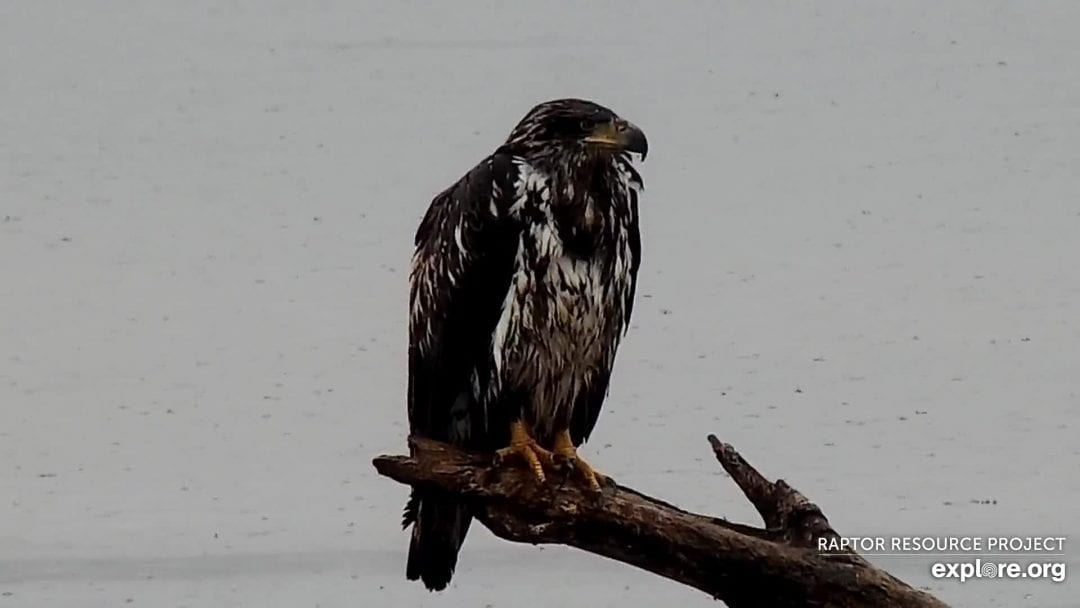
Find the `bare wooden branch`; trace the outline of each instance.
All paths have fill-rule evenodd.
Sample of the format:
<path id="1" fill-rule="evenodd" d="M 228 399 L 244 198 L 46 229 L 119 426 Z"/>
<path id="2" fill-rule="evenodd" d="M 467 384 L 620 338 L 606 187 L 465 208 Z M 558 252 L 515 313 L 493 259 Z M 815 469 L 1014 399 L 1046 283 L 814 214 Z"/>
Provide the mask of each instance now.
<path id="1" fill-rule="evenodd" d="M 464 452 L 451 446 L 418 437 L 409 438 L 411 456 L 379 456 L 373 461 L 378 472 L 404 484 L 437 487 L 466 499 L 477 518 L 497 536 L 510 541 L 537 544 L 563 544 L 627 563 L 701 590 L 735 608 L 831 607 L 842 608 L 944 608 L 945 604 L 876 568 L 857 555 L 828 555 L 815 550 L 817 539 L 838 536 L 818 507 L 784 481 L 769 482 L 729 445 L 708 437 L 719 462 L 749 498 L 767 525 L 763 529 L 689 512 L 621 485 L 608 488 L 597 497 L 573 482 L 540 484 L 521 467 L 492 467 L 490 456 Z"/>
<path id="2" fill-rule="evenodd" d="M 723 443 L 714 434 L 707 437 L 717 459 L 754 506 L 769 529 L 774 531 L 773 539 L 795 547 L 816 549 L 819 539 L 835 540 L 839 537 L 817 505 L 809 501 L 806 497 L 782 480 L 770 482 L 751 465 L 729 444 Z M 869 565 L 857 554 L 845 553 L 847 561 Z"/>

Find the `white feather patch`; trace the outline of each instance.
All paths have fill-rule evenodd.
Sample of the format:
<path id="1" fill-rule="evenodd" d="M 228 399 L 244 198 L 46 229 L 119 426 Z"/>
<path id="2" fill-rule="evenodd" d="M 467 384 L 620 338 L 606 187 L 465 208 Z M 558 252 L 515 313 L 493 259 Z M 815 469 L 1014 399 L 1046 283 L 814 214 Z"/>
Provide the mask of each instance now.
<path id="1" fill-rule="evenodd" d="M 521 221 L 530 221 L 517 246 L 513 277 L 504 299 L 492 340 L 493 376 L 489 381 L 485 403 L 503 392 L 504 388 L 515 387 L 528 397 L 527 410 L 538 434 L 546 436 L 568 425 L 579 395 L 590 386 L 598 369 L 609 369 L 622 332 L 625 315 L 624 306 L 630 286 L 630 266 L 629 229 L 624 216 L 617 219 L 614 213 L 592 216 L 592 221 L 615 222 L 616 241 L 608 275 L 603 260 L 581 258 L 565 252 L 550 206 L 552 191 L 550 176 L 518 160 L 518 177 L 514 184 L 514 198 L 508 212 Z M 620 170 L 621 186 L 628 197 L 630 173 Z M 593 201 L 587 199 L 588 213 L 592 213 Z M 573 194 L 572 186 L 566 185 L 565 194 Z"/>

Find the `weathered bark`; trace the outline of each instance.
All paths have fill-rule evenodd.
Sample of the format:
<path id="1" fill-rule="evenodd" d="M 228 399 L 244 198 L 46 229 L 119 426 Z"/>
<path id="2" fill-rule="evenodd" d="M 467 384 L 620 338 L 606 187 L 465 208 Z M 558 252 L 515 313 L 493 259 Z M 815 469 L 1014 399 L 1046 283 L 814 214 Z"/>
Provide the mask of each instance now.
<path id="1" fill-rule="evenodd" d="M 942 608 L 946 604 L 874 567 L 856 554 L 822 554 L 816 550 L 817 539 L 838 536 L 818 507 L 783 481 L 770 482 L 743 459 L 733 447 L 709 436 L 715 455 L 765 520 L 764 529 L 688 512 L 620 485 L 608 488 L 599 496 L 591 495 L 577 483 L 539 485 L 523 467 L 493 467 L 490 456 L 464 452 L 448 445 L 417 437 L 409 438 L 411 456 L 380 456 L 373 461 L 379 473 L 408 485 L 428 485 L 455 493 L 469 502 L 477 519 L 498 536 L 508 541 L 567 545 L 633 565 L 704 591 L 733 608 L 831 607 L 844 608 L 888 607 L 905 608 Z"/>

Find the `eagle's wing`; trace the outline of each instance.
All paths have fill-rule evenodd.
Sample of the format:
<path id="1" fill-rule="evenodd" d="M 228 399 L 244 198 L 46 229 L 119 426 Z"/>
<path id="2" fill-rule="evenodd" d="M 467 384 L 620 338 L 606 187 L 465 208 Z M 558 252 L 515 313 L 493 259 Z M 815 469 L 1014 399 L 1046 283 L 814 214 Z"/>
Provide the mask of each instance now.
<path id="1" fill-rule="evenodd" d="M 512 276 L 520 230 L 508 217 L 509 200 L 514 197 L 517 169 L 510 155 L 498 152 L 475 167 L 452 186 L 434 198 L 417 231 L 410 282 L 410 307 L 408 397 L 408 414 L 411 433 L 478 449 L 490 449 L 502 440 L 498 433 L 508 433 L 509 425 L 494 425 L 487 417 L 489 413 L 476 397 L 484 393 L 492 366 L 492 337 Z M 404 512 L 403 525 L 413 525 L 405 575 L 411 580 L 422 579 L 429 589 L 445 589 L 456 566 L 458 552 L 472 520 L 467 506 L 451 495 L 433 489 L 414 487 Z"/>
<path id="2" fill-rule="evenodd" d="M 613 350 L 611 361 L 603 368 L 595 370 L 586 389 L 581 392 L 575 405 L 569 431 L 574 445 L 579 445 L 587 440 L 596 424 L 607 394 L 615 356 Z M 628 247 L 630 256 L 628 288 L 624 296 L 620 333 L 625 333 L 629 328 L 636 290 L 637 276 L 641 260 L 641 244 L 638 219 L 638 190 L 641 186 L 640 176 L 630 167 L 629 171 L 635 187 L 627 188 L 626 194 L 629 213 Z"/>
<path id="3" fill-rule="evenodd" d="M 411 433 L 478 448 L 488 447 L 486 412 L 476 402 L 475 395 L 487 387 L 473 385 L 485 383 L 492 364 L 492 337 L 512 276 L 520 228 L 507 216 L 518 172 L 512 157 L 499 151 L 479 164 L 452 186 L 434 198 L 417 231 L 411 276 L 408 405 Z"/>

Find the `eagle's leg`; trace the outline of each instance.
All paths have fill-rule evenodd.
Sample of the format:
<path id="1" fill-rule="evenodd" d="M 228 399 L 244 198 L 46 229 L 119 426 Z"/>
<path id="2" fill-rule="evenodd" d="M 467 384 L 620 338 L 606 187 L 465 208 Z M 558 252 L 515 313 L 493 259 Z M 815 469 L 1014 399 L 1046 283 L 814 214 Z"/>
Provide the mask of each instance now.
<path id="1" fill-rule="evenodd" d="M 597 491 L 601 490 L 601 484 L 605 484 L 611 481 L 607 477 L 594 470 L 589 464 L 579 457 L 568 430 L 564 429 L 556 434 L 553 447 L 555 455 L 568 461 L 574 471 L 583 478 L 590 490 Z"/>
<path id="2" fill-rule="evenodd" d="M 518 457 L 524 459 L 535 476 L 542 484 L 546 479 L 543 467 L 552 468 L 554 460 L 552 452 L 540 446 L 530 434 L 527 425 L 521 420 L 516 420 L 511 425 L 511 438 L 509 446 L 498 450 L 496 454 L 496 461 L 500 463 L 511 457 Z"/>

